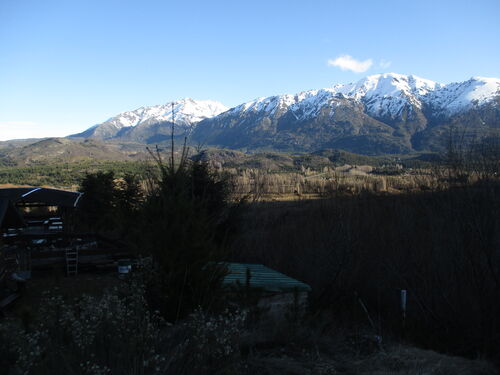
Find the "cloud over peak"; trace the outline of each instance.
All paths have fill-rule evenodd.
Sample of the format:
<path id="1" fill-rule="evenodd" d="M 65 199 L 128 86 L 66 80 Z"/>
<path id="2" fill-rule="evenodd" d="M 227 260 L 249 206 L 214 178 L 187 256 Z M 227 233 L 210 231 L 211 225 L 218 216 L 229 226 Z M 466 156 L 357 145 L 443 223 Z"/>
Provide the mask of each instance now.
<path id="1" fill-rule="evenodd" d="M 331 66 L 337 67 L 344 71 L 348 70 L 352 71 L 356 73 L 362 73 L 367 71 L 373 64 L 373 60 L 369 59 L 361 61 L 355 59 L 349 55 L 345 54 L 341 55 L 335 59 L 328 60 L 328 65 Z"/>

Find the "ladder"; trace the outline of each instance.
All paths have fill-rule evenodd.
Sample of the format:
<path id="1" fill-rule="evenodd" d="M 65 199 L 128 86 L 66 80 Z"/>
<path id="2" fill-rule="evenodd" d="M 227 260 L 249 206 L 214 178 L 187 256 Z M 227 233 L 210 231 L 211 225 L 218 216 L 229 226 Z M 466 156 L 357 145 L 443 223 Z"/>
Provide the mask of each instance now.
<path id="1" fill-rule="evenodd" d="M 66 248 L 65 257 L 66 255 L 67 276 L 74 275 L 76 276 L 78 271 L 78 249 L 74 248 Z"/>

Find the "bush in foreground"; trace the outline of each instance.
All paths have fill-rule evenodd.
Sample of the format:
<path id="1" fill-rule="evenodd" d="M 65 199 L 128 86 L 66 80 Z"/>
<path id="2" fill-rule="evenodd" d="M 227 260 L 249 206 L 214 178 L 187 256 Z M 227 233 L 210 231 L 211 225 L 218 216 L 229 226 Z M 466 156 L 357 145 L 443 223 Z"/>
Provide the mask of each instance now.
<path id="1" fill-rule="evenodd" d="M 134 279 L 118 287 L 107 291 L 100 297 L 83 296 L 74 300 L 67 300 L 57 295 L 47 294 L 32 325 L 25 327 L 12 320 L 0 324 L 0 374 L 98 374 L 148 375 L 153 374 L 197 375 L 206 374 L 222 375 L 233 374 L 297 374 L 323 375 L 334 374 L 385 374 L 402 375 L 433 374 L 492 375 L 496 373 L 494 368 L 486 362 L 446 356 L 433 352 L 395 344 L 386 344 L 376 347 L 370 345 L 362 331 L 348 331 L 339 327 L 326 329 L 323 318 L 305 319 L 292 328 L 286 321 L 261 321 L 248 325 L 245 313 L 237 310 L 213 314 L 199 309 L 177 324 L 168 324 L 158 314 L 151 312 L 144 298 L 144 288 L 139 280 Z"/>

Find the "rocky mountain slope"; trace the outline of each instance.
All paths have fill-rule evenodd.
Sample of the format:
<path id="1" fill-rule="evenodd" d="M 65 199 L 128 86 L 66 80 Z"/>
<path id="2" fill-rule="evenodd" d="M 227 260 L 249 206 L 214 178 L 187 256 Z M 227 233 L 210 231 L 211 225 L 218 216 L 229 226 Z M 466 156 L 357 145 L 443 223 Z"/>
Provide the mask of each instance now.
<path id="1" fill-rule="evenodd" d="M 411 75 L 389 73 L 369 76 L 350 84 L 335 85 L 330 88 L 306 91 L 295 95 L 287 94 L 256 99 L 229 109 L 217 102 L 186 99 L 175 102 L 176 135 L 189 136 L 191 142 L 237 149 L 270 149 L 284 151 L 312 151 L 325 148 L 335 148 L 363 154 L 403 153 L 426 150 L 438 151 L 443 148 L 450 129 L 458 127 L 465 128 L 468 137 L 500 134 L 500 79 L 476 77 L 464 82 L 445 85 Z M 105 140 L 123 140 L 147 143 L 159 143 L 169 137 L 172 118 L 170 103 L 162 106 L 145 107 L 118 115 L 75 136 Z"/>

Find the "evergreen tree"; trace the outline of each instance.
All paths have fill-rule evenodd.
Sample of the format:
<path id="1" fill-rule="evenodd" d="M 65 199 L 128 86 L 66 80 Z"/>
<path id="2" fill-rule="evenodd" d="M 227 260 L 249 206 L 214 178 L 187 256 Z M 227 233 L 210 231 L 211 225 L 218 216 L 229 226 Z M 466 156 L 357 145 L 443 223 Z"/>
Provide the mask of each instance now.
<path id="1" fill-rule="evenodd" d="M 107 172 L 87 173 L 81 182 L 79 191 L 83 193 L 82 200 L 80 205 L 79 214 L 83 225 L 92 232 L 104 234 L 125 239 L 134 234 L 136 226 L 134 223 L 141 209 L 143 198 L 143 193 L 138 180 L 134 175 L 128 173 L 121 179 L 115 179 L 114 172 Z"/>
<path id="2" fill-rule="evenodd" d="M 229 224 L 233 216 L 234 208 L 229 199 L 229 185 L 228 180 L 210 170 L 207 164 L 200 160 L 188 161 L 185 147 L 178 167 L 172 160 L 166 166 L 158 152 L 155 157 L 160 170 L 160 176 L 150 182 L 151 189 L 145 203 L 142 222 L 143 226 L 141 243 L 144 250 L 153 255 L 154 262 L 157 272 L 151 290 L 152 303 L 170 320 L 175 320 L 184 316 L 199 306 L 207 308 L 216 301 L 218 289 L 226 270 L 219 264 L 227 258 L 226 247 L 227 235 L 231 228 Z"/>
<path id="3" fill-rule="evenodd" d="M 114 230 L 116 225 L 114 216 L 115 210 L 115 185 L 113 172 L 99 172 L 95 173 L 90 173 L 85 176 L 81 182 L 79 191 L 83 194 L 79 208 L 79 216 L 82 221 L 82 225 L 92 232 L 103 233 Z"/>

